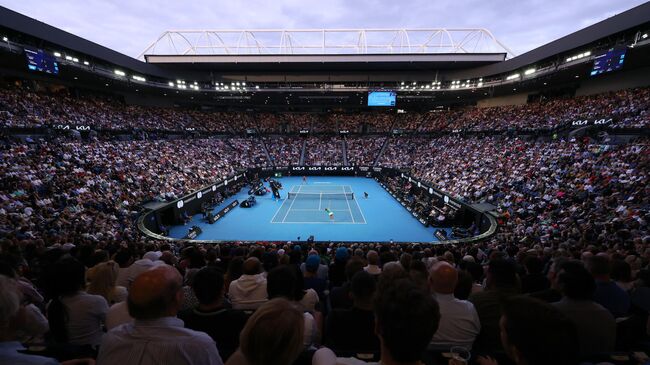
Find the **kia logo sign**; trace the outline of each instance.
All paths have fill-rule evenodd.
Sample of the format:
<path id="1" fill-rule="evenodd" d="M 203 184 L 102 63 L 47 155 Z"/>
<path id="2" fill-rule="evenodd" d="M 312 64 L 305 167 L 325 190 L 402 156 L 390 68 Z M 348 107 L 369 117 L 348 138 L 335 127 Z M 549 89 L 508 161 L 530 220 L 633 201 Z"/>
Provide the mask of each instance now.
<path id="1" fill-rule="evenodd" d="M 597 125 L 603 125 L 608 124 L 612 122 L 612 119 L 610 118 L 608 119 L 599 119 L 594 121 L 594 124 Z"/>
<path id="2" fill-rule="evenodd" d="M 293 169 L 292 167 L 293 171 L 301 171 L 305 170 L 305 167 L 293 167 Z"/>
<path id="3" fill-rule="evenodd" d="M 580 120 L 572 122 L 572 125 L 575 126 L 579 126 L 586 125 L 588 124 L 588 120 Z"/>
<path id="4" fill-rule="evenodd" d="M 341 171 L 352 171 L 355 169 L 352 167 L 341 167 Z"/>
<path id="5" fill-rule="evenodd" d="M 325 169 L 324 167 L 325 171 L 335 171 L 338 169 L 335 167 L 325 167 Z"/>

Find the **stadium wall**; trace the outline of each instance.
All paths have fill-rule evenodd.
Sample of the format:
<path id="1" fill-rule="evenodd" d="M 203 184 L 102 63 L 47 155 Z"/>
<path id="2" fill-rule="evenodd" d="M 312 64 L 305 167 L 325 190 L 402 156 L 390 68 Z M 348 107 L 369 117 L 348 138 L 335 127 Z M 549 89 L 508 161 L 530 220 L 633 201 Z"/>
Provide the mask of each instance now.
<path id="1" fill-rule="evenodd" d="M 517 105 L 522 105 L 527 103 L 528 95 L 527 93 L 521 93 L 519 94 L 490 98 L 477 101 L 477 107 L 482 108 L 502 106 Z"/>

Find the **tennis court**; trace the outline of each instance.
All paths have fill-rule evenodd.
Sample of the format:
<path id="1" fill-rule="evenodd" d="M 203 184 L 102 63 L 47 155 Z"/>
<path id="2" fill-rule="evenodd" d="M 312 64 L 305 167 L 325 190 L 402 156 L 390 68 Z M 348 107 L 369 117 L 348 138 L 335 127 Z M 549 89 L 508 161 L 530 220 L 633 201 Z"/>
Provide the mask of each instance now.
<path id="1" fill-rule="evenodd" d="M 324 184 L 304 185 L 294 185 L 288 193 L 286 198 L 271 220 L 271 223 L 335 224 L 367 224 L 362 211 L 357 201 L 357 197 L 354 193 L 350 185 L 332 185 L 325 183 Z M 330 218 L 326 209 L 333 213 L 333 219 Z"/>
<path id="2" fill-rule="evenodd" d="M 198 213 L 189 224 L 170 227 L 170 237 L 183 238 L 191 226 L 198 225 L 203 231 L 197 240 L 262 241 L 301 241 L 313 236 L 319 241 L 362 242 L 392 241 L 399 242 L 436 242 L 434 235 L 435 227 L 425 227 L 373 179 L 363 177 L 309 176 L 305 184 L 299 176 L 278 178 L 284 187 L 280 192 L 281 200 L 274 200 L 271 193 L 257 198 L 257 204 L 250 208 L 237 207 L 215 223 L 210 225 Z M 248 198 L 248 186 L 216 207 L 214 211 L 220 211 L 235 199 L 242 201 Z M 331 209 L 334 213 L 334 220 L 330 220 L 325 208 Z M 363 193 L 369 193 L 369 198 L 365 198 Z"/>

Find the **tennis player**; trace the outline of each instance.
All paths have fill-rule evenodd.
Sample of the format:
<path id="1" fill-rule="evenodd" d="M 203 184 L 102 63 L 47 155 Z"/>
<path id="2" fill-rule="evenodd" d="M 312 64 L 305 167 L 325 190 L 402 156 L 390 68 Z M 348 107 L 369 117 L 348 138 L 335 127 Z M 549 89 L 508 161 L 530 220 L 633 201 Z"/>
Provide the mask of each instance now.
<path id="1" fill-rule="evenodd" d="M 302 184 L 307 184 L 307 179 L 306 175 L 303 175 L 302 178 Z"/>
<path id="2" fill-rule="evenodd" d="M 330 219 L 330 221 L 333 221 L 334 219 L 334 213 L 328 208 L 323 209 L 326 211 Z"/>

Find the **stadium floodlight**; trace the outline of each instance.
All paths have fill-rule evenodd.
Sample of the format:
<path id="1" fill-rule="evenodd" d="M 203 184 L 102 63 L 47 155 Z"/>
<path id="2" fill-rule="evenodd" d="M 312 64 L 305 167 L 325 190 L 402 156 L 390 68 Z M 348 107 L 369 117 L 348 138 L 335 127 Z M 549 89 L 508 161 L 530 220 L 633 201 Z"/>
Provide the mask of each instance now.
<path id="1" fill-rule="evenodd" d="M 8 42 L 8 38 L 6 36 L 1 39 L 5 42 Z"/>
<path id="2" fill-rule="evenodd" d="M 61 53 L 57 52 L 55 52 L 53 53 L 55 57 L 61 57 L 62 56 Z"/>
<path id="3" fill-rule="evenodd" d="M 649 38 L 648 37 L 648 33 L 644 33 L 641 37 L 643 39 Z M 5 38 L 7 37 L 3 38 L 3 41 Z"/>
<path id="4" fill-rule="evenodd" d="M 169 83 L 168 81 L 168 85 L 171 87 L 175 86 L 174 85 L 174 83 L 170 81 Z"/>
<path id="5" fill-rule="evenodd" d="M 242 82 L 242 85 L 245 86 L 246 86 L 246 82 Z"/>
<path id="6" fill-rule="evenodd" d="M 240 82 L 236 82 L 236 85 L 239 86 L 240 86 Z"/>
<path id="7" fill-rule="evenodd" d="M 115 68 L 114 73 L 119 76 L 124 76 L 126 75 L 125 72 L 117 69 L 116 70 Z"/>
<path id="8" fill-rule="evenodd" d="M 534 68 L 529 69 L 525 70 L 524 75 L 530 75 L 535 73 L 536 71 L 536 69 Z"/>
<path id="9" fill-rule="evenodd" d="M 259 85 L 256 85 L 255 88 L 258 89 L 260 88 Z"/>
<path id="10" fill-rule="evenodd" d="M 477 85 L 478 87 L 482 87 L 483 86 L 483 82 L 479 82 Z"/>
<path id="11" fill-rule="evenodd" d="M 402 80 L 401 85 L 405 85 L 405 82 L 403 81 Z"/>
<path id="12" fill-rule="evenodd" d="M 65 58 L 67 60 L 72 61 L 72 56 L 70 56 L 66 55 Z"/>
<path id="13" fill-rule="evenodd" d="M 229 86 L 227 85 L 224 87 L 227 91 L 229 88 Z"/>
<path id="14" fill-rule="evenodd" d="M 88 61 L 83 61 L 83 64 L 87 66 L 89 66 L 90 65 Z"/>
<path id="15" fill-rule="evenodd" d="M 144 77 L 136 75 L 133 75 L 132 77 L 134 80 L 142 82 L 146 82 L 146 79 Z"/>
<path id="16" fill-rule="evenodd" d="M 507 77 L 506 80 L 510 80 L 517 79 L 520 77 L 520 74 L 516 73 L 517 74 L 513 74 Z"/>
<path id="17" fill-rule="evenodd" d="M 75 57 L 72 58 L 73 62 L 78 63 L 79 61 L 79 59 Z"/>

